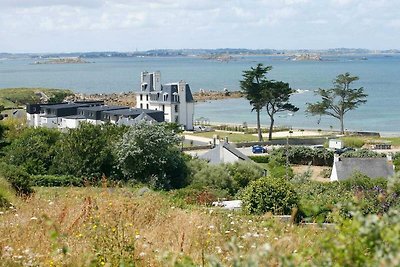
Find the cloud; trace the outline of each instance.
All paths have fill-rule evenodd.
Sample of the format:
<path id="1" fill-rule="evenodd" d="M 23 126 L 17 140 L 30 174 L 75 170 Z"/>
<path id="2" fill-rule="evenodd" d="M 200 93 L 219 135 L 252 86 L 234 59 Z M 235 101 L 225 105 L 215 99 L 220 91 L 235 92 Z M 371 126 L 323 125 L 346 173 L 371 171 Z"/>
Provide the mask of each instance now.
<path id="1" fill-rule="evenodd" d="M 307 47 L 307 41 L 310 47 L 317 44 L 323 47 L 335 45 L 339 47 L 347 46 L 372 47 L 379 44 L 374 36 L 375 31 L 397 36 L 400 1 L 394 0 L 332 0 L 328 1 L 312 0 L 246 0 L 204 0 L 200 1 L 178 0 L 0 0 L 0 38 L 8 42 L 0 42 L 0 51 L 10 51 L 14 49 L 30 50 L 34 46 L 44 50 L 104 50 L 103 47 L 130 48 L 132 43 L 141 49 L 169 47 L 173 48 L 188 47 L 228 47 L 283 48 L 289 45 Z M 382 45 L 398 45 L 400 37 L 391 37 L 386 43 L 382 33 L 378 36 Z M 369 43 L 361 40 L 363 36 L 370 39 Z M 354 39 L 354 31 L 361 37 Z"/>

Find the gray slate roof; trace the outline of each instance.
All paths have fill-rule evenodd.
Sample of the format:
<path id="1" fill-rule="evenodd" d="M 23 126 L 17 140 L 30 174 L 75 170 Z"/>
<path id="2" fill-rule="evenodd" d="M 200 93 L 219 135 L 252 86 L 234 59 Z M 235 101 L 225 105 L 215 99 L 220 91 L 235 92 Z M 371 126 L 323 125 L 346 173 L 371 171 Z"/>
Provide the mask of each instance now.
<path id="1" fill-rule="evenodd" d="M 178 94 L 178 85 L 176 84 L 165 84 L 161 86 L 161 91 L 154 91 L 150 92 L 150 99 L 153 101 L 160 101 L 164 102 L 173 103 L 175 102 L 173 96 L 174 93 Z M 189 85 L 187 84 L 186 83 L 185 98 L 186 102 L 190 103 L 194 102 L 194 99 Z M 167 102 L 166 100 L 165 102 L 163 97 L 166 92 L 168 95 Z"/>
<path id="2" fill-rule="evenodd" d="M 224 143 L 219 145 L 200 156 L 199 157 L 199 158 L 207 160 L 209 163 L 213 164 L 217 164 L 224 163 L 224 158 L 222 154 L 224 149 L 236 156 L 239 160 L 247 161 L 251 161 L 248 157 L 234 147 L 228 143 Z"/>
<path id="3" fill-rule="evenodd" d="M 366 175 L 371 178 L 384 177 L 386 178 L 394 174 L 393 164 L 386 159 L 388 158 L 341 158 L 340 161 L 335 162 L 337 172 L 338 180 L 342 180 L 350 177 L 355 172 L 359 172 Z"/>

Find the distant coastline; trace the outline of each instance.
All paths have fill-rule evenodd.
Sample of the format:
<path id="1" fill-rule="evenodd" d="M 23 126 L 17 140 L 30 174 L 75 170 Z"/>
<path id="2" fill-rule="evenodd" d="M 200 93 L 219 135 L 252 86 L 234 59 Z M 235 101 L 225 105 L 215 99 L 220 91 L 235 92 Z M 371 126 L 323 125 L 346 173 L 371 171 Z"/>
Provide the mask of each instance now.
<path id="1" fill-rule="evenodd" d="M 53 58 L 42 61 L 36 61 L 32 64 L 83 64 L 92 63 L 77 57 L 64 57 L 60 58 Z"/>

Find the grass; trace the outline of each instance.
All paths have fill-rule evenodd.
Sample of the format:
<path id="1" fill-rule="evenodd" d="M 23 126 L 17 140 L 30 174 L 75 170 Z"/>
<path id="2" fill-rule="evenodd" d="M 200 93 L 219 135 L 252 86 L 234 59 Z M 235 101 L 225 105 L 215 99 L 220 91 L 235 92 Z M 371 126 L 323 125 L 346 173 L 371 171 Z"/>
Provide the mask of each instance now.
<path id="1" fill-rule="evenodd" d="M 220 139 L 221 138 L 228 137 L 229 141 L 232 142 L 239 142 L 252 141 L 256 141 L 258 140 L 257 136 L 255 136 L 251 134 L 245 134 L 237 133 L 226 131 L 219 131 L 217 132 L 202 132 L 194 133 L 194 135 L 208 138 L 212 138 L 216 135 L 218 135 Z"/>
<path id="2" fill-rule="evenodd" d="M 40 98 L 41 97 L 35 93 L 42 92 L 49 97 L 53 97 L 59 94 L 63 94 L 70 95 L 74 93 L 70 90 L 62 89 L 38 88 L 6 88 L 4 89 L 0 89 L 0 105 L 2 105 L 6 108 L 14 108 L 18 107 L 27 103 L 34 103 L 39 102 Z"/>
<path id="3" fill-rule="evenodd" d="M 260 216 L 249 216 L 236 212 L 227 212 L 202 207 L 186 209 L 174 207 L 167 195 L 151 192 L 141 196 L 129 188 L 36 188 L 36 195 L 17 206 L 15 210 L 1 214 L 0 241 L 0 266 L 127 266 L 131 265 L 140 266 L 197 266 L 220 262 L 225 266 L 232 266 L 238 262 L 241 267 L 246 262 L 258 258 L 259 266 L 278 265 L 281 257 L 292 255 L 293 251 L 300 253 L 309 249 L 319 250 L 317 238 L 325 231 L 317 226 L 305 227 L 280 222 L 268 215 Z"/>

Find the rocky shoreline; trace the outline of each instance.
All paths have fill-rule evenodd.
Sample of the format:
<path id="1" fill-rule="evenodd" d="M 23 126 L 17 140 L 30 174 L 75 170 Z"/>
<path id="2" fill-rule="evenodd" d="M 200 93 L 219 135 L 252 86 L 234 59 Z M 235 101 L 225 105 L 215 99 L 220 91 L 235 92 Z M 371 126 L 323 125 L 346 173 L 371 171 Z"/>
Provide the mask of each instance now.
<path id="1" fill-rule="evenodd" d="M 102 100 L 108 105 L 120 105 L 132 107 L 136 106 L 136 97 L 135 92 L 121 92 L 123 93 L 118 93 L 104 94 L 100 93 L 92 94 L 88 94 L 76 93 L 73 95 L 66 98 L 67 101 L 98 100 Z M 233 91 L 231 92 L 225 89 L 224 91 L 208 91 L 201 89 L 199 90 L 201 91 L 193 93 L 193 96 L 196 102 L 202 102 L 206 101 L 226 99 L 235 98 L 240 98 L 244 95 L 239 91 Z"/>

